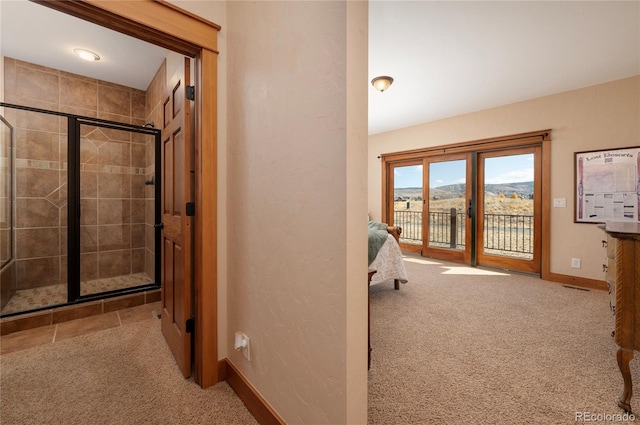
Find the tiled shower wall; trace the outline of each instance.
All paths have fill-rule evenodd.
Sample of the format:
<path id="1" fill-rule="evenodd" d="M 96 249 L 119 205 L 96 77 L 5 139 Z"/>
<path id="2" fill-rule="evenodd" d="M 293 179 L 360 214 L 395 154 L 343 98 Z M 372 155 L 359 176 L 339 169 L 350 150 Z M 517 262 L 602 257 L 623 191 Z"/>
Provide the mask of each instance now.
<path id="1" fill-rule="evenodd" d="M 152 137 L 114 130 L 83 126 L 81 146 L 81 281 L 151 270 L 152 279 L 153 261 L 153 245 L 148 245 L 147 229 L 153 225 L 153 213 L 149 222 L 148 199 L 150 186 L 145 186 L 149 170 L 153 170 Z M 10 122 L 15 123 L 16 172 L 15 225 L 18 290 L 67 282 L 66 252 L 67 198 L 66 194 L 67 166 L 66 118 L 5 109 Z M 12 59 L 5 57 L 5 102 L 143 126 L 147 121 L 146 92 Z"/>
<path id="2" fill-rule="evenodd" d="M 154 123 L 156 128 L 161 129 L 162 127 L 164 98 L 167 84 L 166 69 L 166 59 L 159 68 L 149 86 L 146 93 L 146 123 Z M 155 186 L 150 185 L 146 185 L 146 191 L 145 195 L 146 199 L 145 238 L 145 271 L 148 276 L 154 277 L 155 227 L 154 229 L 155 218 L 154 216 Z M 145 178 L 148 182 L 154 175 L 155 159 L 155 149 L 152 139 L 146 146 L 145 154 L 146 170 Z M 156 176 L 155 179 L 160 179 L 160 176 Z"/>

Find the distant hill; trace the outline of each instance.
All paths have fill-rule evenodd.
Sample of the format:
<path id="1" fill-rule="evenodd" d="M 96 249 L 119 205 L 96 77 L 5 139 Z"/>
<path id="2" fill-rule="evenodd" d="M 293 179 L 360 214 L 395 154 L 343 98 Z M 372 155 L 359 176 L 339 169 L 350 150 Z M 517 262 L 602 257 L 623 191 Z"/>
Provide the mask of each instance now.
<path id="1" fill-rule="evenodd" d="M 498 196 L 502 194 L 509 197 L 516 193 L 523 198 L 532 198 L 533 194 L 533 181 L 528 182 L 507 183 L 497 184 L 489 184 L 485 185 L 485 196 L 489 197 Z M 439 199 L 447 199 L 460 197 L 465 194 L 465 184 L 452 184 L 430 189 L 430 195 Z M 399 200 L 422 199 L 422 188 L 411 187 L 409 188 L 395 188 L 394 199 Z"/>
<path id="2" fill-rule="evenodd" d="M 510 196 L 514 193 L 517 193 L 520 197 L 525 198 L 532 198 L 534 190 L 534 181 L 528 182 L 509 183 L 501 184 L 491 184 L 485 185 L 485 196 L 497 196 L 502 193 L 506 196 Z"/>

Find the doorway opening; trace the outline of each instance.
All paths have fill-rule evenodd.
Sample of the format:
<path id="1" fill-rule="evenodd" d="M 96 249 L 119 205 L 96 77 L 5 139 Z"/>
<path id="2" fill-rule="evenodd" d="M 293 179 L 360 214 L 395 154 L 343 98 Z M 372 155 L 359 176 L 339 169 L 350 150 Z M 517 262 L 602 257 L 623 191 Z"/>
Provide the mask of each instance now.
<path id="1" fill-rule="evenodd" d="M 221 26 L 179 8 L 167 2 L 145 0 L 136 2 L 103 2 L 99 4 L 82 1 L 67 2 L 57 1 L 36 2 L 42 5 L 156 45 L 194 59 L 194 85 L 191 89 L 195 99 L 193 117 L 195 121 L 195 171 L 193 175 L 195 196 L 193 225 L 195 230 L 194 237 L 193 290 L 195 294 L 193 309 L 194 317 L 189 318 L 193 337 L 193 361 L 194 381 L 204 388 L 214 385 L 221 375 L 218 370 L 217 287 L 217 194 L 216 190 L 217 172 L 217 34 Z"/>

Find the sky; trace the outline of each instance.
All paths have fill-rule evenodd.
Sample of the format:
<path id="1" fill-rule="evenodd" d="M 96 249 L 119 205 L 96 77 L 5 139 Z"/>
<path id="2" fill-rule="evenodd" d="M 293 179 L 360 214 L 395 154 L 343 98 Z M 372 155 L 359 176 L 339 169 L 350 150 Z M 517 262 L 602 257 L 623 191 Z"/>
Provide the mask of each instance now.
<path id="1" fill-rule="evenodd" d="M 524 182 L 533 181 L 533 154 L 526 154 L 489 158 L 485 159 L 485 184 Z M 438 187 L 465 182 L 465 160 L 431 163 L 430 187 Z M 394 167 L 394 188 L 422 187 L 422 177 L 423 169 L 422 164 L 404 167 Z"/>

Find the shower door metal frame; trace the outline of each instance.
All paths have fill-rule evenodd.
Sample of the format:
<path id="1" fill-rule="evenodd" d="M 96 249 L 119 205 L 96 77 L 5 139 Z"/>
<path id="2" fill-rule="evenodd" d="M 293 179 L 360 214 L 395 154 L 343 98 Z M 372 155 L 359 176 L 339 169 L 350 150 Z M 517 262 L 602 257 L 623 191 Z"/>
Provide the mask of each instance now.
<path id="1" fill-rule="evenodd" d="M 15 237 L 14 234 L 15 219 L 14 206 L 14 198 L 15 194 L 14 185 L 15 178 L 14 143 L 14 127 L 0 114 L 0 122 L 8 127 L 9 130 L 10 144 L 8 156 L 9 172 L 9 188 L 8 199 L 10 204 L 9 213 L 9 254 L 7 260 L 3 261 L 0 261 L 0 270 L 11 264 L 15 254 L 14 241 Z"/>
<path id="2" fill-rule="evenodd" d="M 46 309 L 116 296 L 146 291 L 160 288 L 160 262 L 161 218 L 160 202 L 161 196 L 161 141 L 161 130 L 157 129 L 95 118 L 1 102 L 0 107 L 4 107 L 38 113 L 59 116 L 67 119 L 67 185 L 68 189 L 67 200 L 67 303 L 63 304 L 45 306 L 26 311 L 11 313 L 1 316 L 8 317 Z M 150 135 L 154 137 L 155 158 L 154 207 L 154 281 L 144 285 L 140 285 L 130 288 L 94 293 L 84 296 L 80 295 L 80 128 L 81 124 Z"/>
<path id="3" fill-rule="evenodd" d="M 160 202 L 161 196 L 161 162 L 161 130 L 153 128 L 145 127 L 88 117 L 63 114 L 68 117 L 68 141 L 67 145 L 68 165 L 68 189 L 67 200 L 68 204 L 67 251 L 67 303 L 71 304 L 80 301 L 87 301 L 105 298 L 109 296 L 133 293 L 145 290 L 160 288 L 161 261 L 160 263 L 161 218 Z M 81 276 L 80 271 L 81 259 L 80 224 L 80 203 L 81 199 L 80 192 L 81 177 L 80 172 L 81 132 L 80 125 L 87 125 L 154 136 L 155 165 L 154 204 L 154 281 L 146 285 L 140 285 L 130 288 L 120 289 L 81 295 Z"/>

